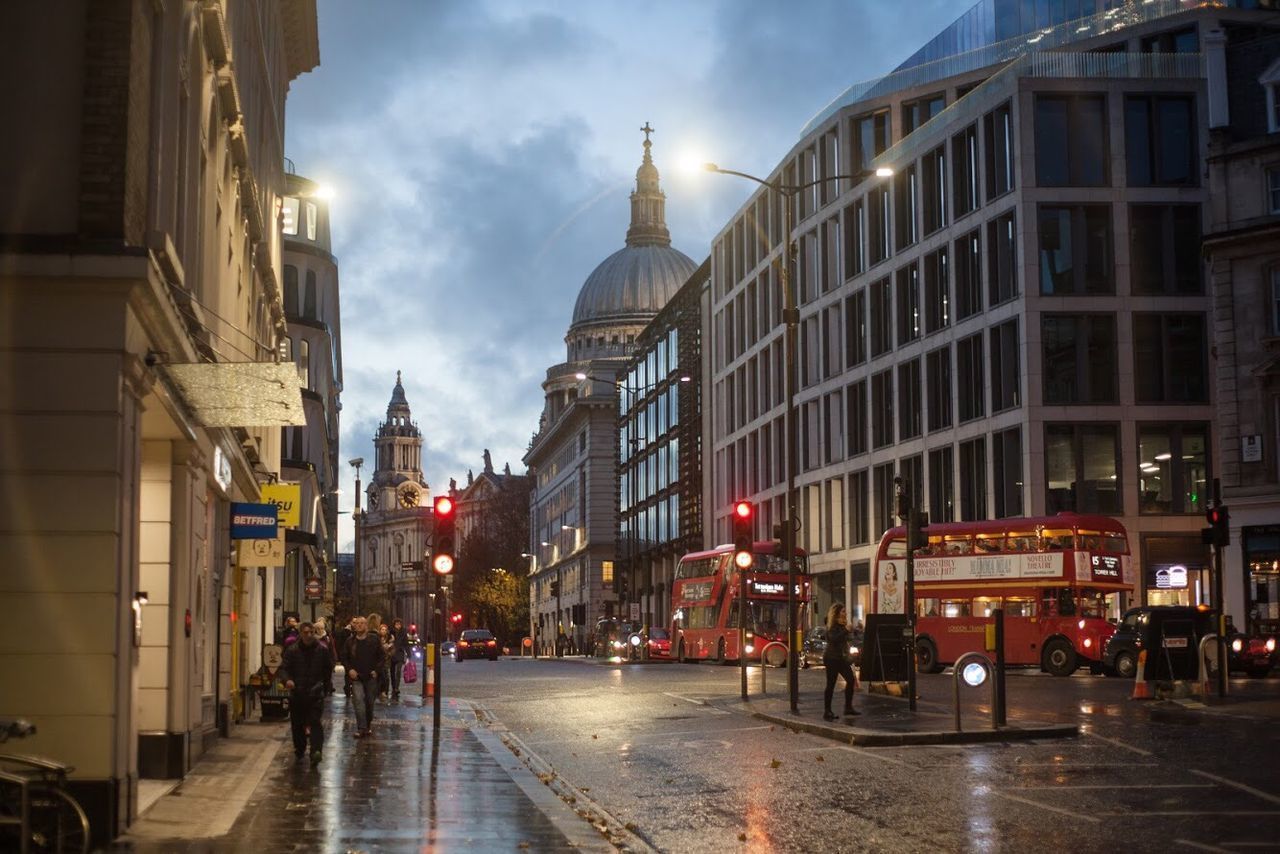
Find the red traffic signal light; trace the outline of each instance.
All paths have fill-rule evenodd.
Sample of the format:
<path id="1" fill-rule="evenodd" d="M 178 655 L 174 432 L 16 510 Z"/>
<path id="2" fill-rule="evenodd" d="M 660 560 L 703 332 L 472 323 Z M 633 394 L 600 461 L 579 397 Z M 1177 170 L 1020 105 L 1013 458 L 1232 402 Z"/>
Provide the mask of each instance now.
<path id="1" fill-rule="evenodd" d="M 1227 547 L 1230 543 L 1230 530 L 1229 511 L 1227 505 L 1217 505 L 1207 510 L 1205 516 L 1210 526 L 1206 540 L 1218 547 Z"/>
<path id="2" fill-rule="evenodd" d="M 456 624 L 461 622 L 463 618 L 463 614 L 459 612 L 451 615 L 451 621 Z"/>
<path id="3" fill-rule="evenodd" d="M 734 545 L 734 564 L 740 569 L 748 569 L 754 564 L 754 530 L 753 526 L 754 512 L 754 505 L 748 501 L 739 501 L 734 504 L 732 518 Z"/>
<path id="4" fill-rule="evenodd" d="M 455 504 L 449 496 L 442 495 L 435 498 L 433 504 L 434 522 L 432 567 L 438 575 L 447 575 L 453 571 L 455 564 Z"/>

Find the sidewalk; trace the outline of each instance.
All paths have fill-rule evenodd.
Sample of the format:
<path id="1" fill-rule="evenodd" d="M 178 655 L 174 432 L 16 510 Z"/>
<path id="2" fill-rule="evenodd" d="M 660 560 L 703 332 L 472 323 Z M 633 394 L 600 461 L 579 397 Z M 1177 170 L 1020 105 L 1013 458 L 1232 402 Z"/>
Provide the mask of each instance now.
<path id="1" fill-rule="evenodd" d="M 784 670 L 780 679 L 771 683 L 766 696 L 753 689 L 745 703 L 739 695 L 712 702 L 719 707 L 739 711 L 788 728 L 858 746 L 888 746 L 942 744 L 961 744 L 1079 736 L 1078 725 L 1047 723 L 1010 716 L 1007 726 L 992 730 L 990 712 L 977 710 L 968 698 L 962 699 L 961 731 L 955 729 L 954 709 L 920 699 L 915 713 L 909 710 L 907 699 L 868 693 L 862 682 L 853 705 L 861 714 L 831 722 L 824 721 L 822 691 L 801 686 L 798 695 L 799 715 L 791 713 Z M 835 693 L 832 710 L 839 710 L 843 701 L 843 684 L 841 680 Z"/>
<path id="2" fill-rule="evenodd" d="M 109 850 L 113 852 L 270 852 L 319 851 L 400 852 L 485 850 L 616 851 L 615 847 L 521 763 L 495 735 L 483 729 L 469 705 L 446 698 L 438 738 L 433 735 L 431 707 L 417 697 L 375 708 L 372 739 L 356 740 L 350 702 L 340 692 L 330 699 L 325 717 L 326 747 L 320 766 L 294 758 L 287 724 L 250 724 L 236 728 L 234 736 L 219 742 L 172 792 L 160 798 Z"/>

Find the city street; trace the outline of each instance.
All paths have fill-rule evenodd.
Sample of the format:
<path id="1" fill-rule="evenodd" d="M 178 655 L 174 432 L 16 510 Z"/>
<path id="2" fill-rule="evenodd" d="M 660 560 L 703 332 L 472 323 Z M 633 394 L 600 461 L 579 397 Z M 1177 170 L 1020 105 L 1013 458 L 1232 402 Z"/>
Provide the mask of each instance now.
<path id="1" fill-rule="evenodd" d="M 1235 701 L 1227 705 L 1129 701 L 1132 682 L 1084 675 L 1061 679 L 1015 670 L 1009 680 L 1010 723 L 1079 723 L 1080 738 L 864 749 L 753 718 L 740 704 L 737 668 L 677 664 L 612 665 L 589 659 L 508 659 L 445 664 L 445 720 L 438 746 L 430 737 L 430 709 L 406 692 L 403 704 L 379 707 L 375 740 L 361 744 L 352 739 L 348 702 L 339 694 L 332 698 L 327 750 L 319 771 L 293 759 L 283 730 L 273 743 L 274 759 L 228 833 L 217 838 L 168 840 L 150 815 L 116 851 L 267 851 L 565 850 L 755 851 L 1280 850 L 1280 795 L 1275 786 L 1280 740 L 1271 724 L 1280 716 L 1280 679 L 1232 681 Z M 921 677 L 920 716 L 950 730 L 951 674 Z M 873 730 L 905 715 L 906 701 L 863 693 L 857 699 L 859 729 Z M 820 721 L 823 670 L 801 672 L 801 720 Z M 965 729 L 987 728 L 985 691 L 965 693 Z M 785 671 L 769 670 L 768 695 L 774 703 L 785 700 Z M 757 671 L 752 671 L 752 708 L 761 709 Z M 185 805 L 171 796 L 158 807 L 160 816 Z"/>

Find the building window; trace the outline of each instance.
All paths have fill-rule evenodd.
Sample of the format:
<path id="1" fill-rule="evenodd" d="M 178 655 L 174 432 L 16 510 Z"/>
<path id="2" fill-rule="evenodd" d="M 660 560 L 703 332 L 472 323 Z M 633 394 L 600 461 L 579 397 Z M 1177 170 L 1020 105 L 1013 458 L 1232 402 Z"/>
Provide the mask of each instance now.
<path id="1" fill-rule="evenodd" d="M 895 522 L 894 512 L 896 501 L 896 491 L 894 482 L 895 470 L 893 462 L 883 465 L 877 466 L 873 469 L 875 501 L 873 534 L 877 540 L 886 531 L 894 526 Z"/>
<path id="2" fill-rule="evenodd" d="M 1131 250 L 1130 268 L 1132 291 L 1138 294 L 1197 294 L 1202 292 L 1201 269 L 1201 214 L 1199 205 L 1131 205 L 1129 209 Z"/>
<path id="3" fill-rule="evenodd" d="M 287 317 L 297 317 L 299 306 L 298 269 L 295 265 L 284 265 L 283 269 L 284 291 L 283 297 L 284 303 L 284 310 Z"/>
<path id="4" fill-rule="evenodd" d="M 983 335 L 979 333 L 957 342 L 957 374 L 960 424 L 985 415 L 983 356 Z"/>
<path id="5" fill-rule="evenodd" d="M 1061 315 L 1043 314 L 1041 320 L 1043 404 L 1116 403 L 1118 398 L 1117 379 L 1116 323 L 1113 314 L 1083 314 Z"/>
<path id="6" fill-rule="evenodd" d="M 1196 185 L 1198 155 L 1195 138 L 1195 102 L 1190 96 L 1129 96 L 1125 102 L 1125 124 L 1127 179 L 1129 186 Z"/>
<path id="7" fill-rule="evenodd" d="M 913 359 L 898 366 L 899 441 L 919 436 L 922 428 L 922 400 L 921 363 L 919 359 Z"/>
<path id="8" fill-rule="evenodd" d="M 1271 168 L 1266 170 L 1267 182 L 1267 205 L 1270 214 L 1280 214 L 1280 168 Z"/>
<path id="9" fill-rule="evenodd" d="M 1122 512 L 1118 428 L 1113 425 L 1083 424 L 1046 424 L 1045 460 L 1046 470 L 1046 514 L 1052 515 L 1065 511 L 1117 514 Z"/>
<path id="10" fill-rule="evenodd" d="M 980 245 L 980 230 L 976 229 L 957 240 L 954 245 L 955 278 L 956 320 L 963 320 L 982 311 L 983 306 L 982 293 L 982 279 Z"/>
<path id="11" fill-rule="evenodd" d="M 1099 95 L 1037 95 L 1035 101 L 1035 154 L 1037 185 L 1043 187 L 1082 186 L 1105 186 L 1108 182 L 1108 153 L 1105 97 Z"/>
<path id="12" fill-rule="evenodd" d="M 976 209 L 980 203 L 978 184 L 979 180 L 976 125 L 971 125 L 952 137 L 953 208 L 955 217 L 959 218 Z"/>
<path id="13" fill-rule="evenodd" d="M 938 93 L 902 104 L 902 128 L 901 135 L 905 137 L 937 115 L 946 107 L 945 94 Z"/>
<path id="14" fill-rule="evenodd" d="M 845 391 L 846 418 L 847 456 L 851 457 L 868 452 L 867 380 L 862 380 L 848 386 Z"/>
<path id="15" fill-rule="evenodd" d="M 1098 294 L 1114 293 L 1112 242 L 1110 207 L 1103 205 L 1083 205 L 1070 207 L 1042 206 L 1038 209 L 1039 238 L 1039 259 L 1041 292 L 1046 295 Z"/>
<path id="16" fill-rule="evenodd" d="M 844 209 L 844 238 L 845 242 L 844 271 L 847 280 L 866 270 L 866 241 L 867 231 L 866 216 L 864 203 L 860 200 Z"/>
<path id="17" fill-rule="evenodd" d="M 298 232 L 299 212 L 299 199 L 295 197 L 284 197 L 282 207 L 282 217 L 281 224 L 283 234 L 289 236 L 296 236 Z"/>
<path id="18" fill-rule="evenodd" d="M 849 537 L 850 545 L 864 544 L 870 541 L 869 524 L 870 506 L 869 478 L 868 473 L 866 469 L 854 472 L 850 475 L 848 509 L 849 507 Z"/>
<path id="19" fill-rule="evenodd" d="M 975 521 L 987 519 L 986 498 L 986 438 L 983 436 L 971 441 L 959 443 L 960 477 L 960 507 L 961 521 Z"/>
<path id="20" fill-rule="evenodd" d="M 1197 29 L 1193 26 L 1176 31 L 1164 32 L 1142 38 L 1141 49 L 1143 53 L 1195 53 L 1199 51 Z"/>
<path id="21" fill-rule="evenodd" d="M 900 347 L 920 337 L 920 317 L 919 268 L 914 262 L 897 272 L 897 343 Z"/>
<path id="22" fill-rule="evenodd" d="M 931 523 L 954 522 L 954 487 L 953 452 L 951 444 L 940 448 L 930 450 L 928 454 L 929 500 L 929 518 Z"/>
<path id="23" fill-rule="evenodd" d="M 919 190 L 916 166 L 912 164 L 896 174 L 893 179 L 895 194 L 895 213 L 896 249 L 900 251 L 918 240 L 918 204 Z"/>
<path id="24" fill-rule="evenodd" d="M 845 299 L 844 304 L 845 337 L 846 341 L 845 356 L 845 367 L 851 367 L 867 360 L 867 298 L 866 289 L 861 289 Z"/>
<path id="25" fill-rule="evenodd" d="M 1010 104 L 1007 102 L 984 116 L 987 198 L 992 199 L 1012 190 L 1015 185 L 1013 131 Z"/>
<path id="26" fill-rule="evenodd" d="M 1019 427 L 992 434 L 995 518 L 1017 517 L 1023 514 L 1023 489 L 1021 432 Z"/>
<path id="27" fill-rule="evenodd" d="M 888 352 L 892 349 L 893 328 L 892 323 L 892 288 L 890 279 L 886 278 L 873 283 L 870 287 L 870 354 L 873 358 Z"/>
<path id="28" fill-rule="evenodd" d="M 949 325 L 950 311 L 949 273 L 947 248 L 945 246 L 924 257 L 925 322 L 924 330 L 927 335 L 938 331 Z"/>
<path id="29" fill-rule="evenodd" d="M 951 427 L 952 421 L 951 354 L 949 345 L 929 352 L 926 356 L 928 428 L 930 432 Z"/>
<path id="30" fill-rule="evenodd" d="M 893 370 L 889 369 L 874 375 L 871 380 L 872 434 L 873 447 L 878 449 L 894 443 L 894 431 Z"/>
<path id="31" fill-rule="evenodd" d="M 923 234 L 929 235 L 945 226 L 947 221 L 946 208 L 946 167 L 945 146 L 940 146 L 922 157 L 922 200 Z"/>
<path id="32" fill-rule="evenodd" d="M 300 385 L 304 388 L 311 389 L 310 380 L 310 357 L 309 350 L 310 348 L 308 339 L 301 339 L 299 344 L 298 355 L 298 370 Z"/>
<path id="33" fill-rule="evenodd" d="M 1020 406 L 1020 354 L 1018 338 L 1018 320 L 1015 318 L 989 329 L 989 343 L 991 386 L 991 409 L 992 413 Z"/>
<path id="34" fill-rule="evenodd" d="M 870 265 L 874 265 L 888 258 L 891 254 L 891 238 L 889 214 L 890 202 L 890 190 L 886 187 L 873 188 L 865 200 L 868 207 L 869 226 L 868 233 L 868 249 Z"/>
<path id="35" fill-rule="evenodd" d="M 1017 297 L 1019 293 L 1017 269 L 1017 240 L 1015 214 L 1012 210 L 987 223 L 987 237 L 989 292 L 989 305 L 994 306 Z"/>
<path id="36" fill-rule="evenodd" d="M 1133 317 L 1135 373 L 1135 401 L 1142 403 L 1207 402 L 1207 343 L 1205 315 L 1190 313 L 1135 313 Z"/>
<path id="37" fill-rule="evenodd" d="M 1280 336 L 1280 264 L 1270 268 L 1269 278 L 1270 282 L 1271 307 L 1272 313 L 1272 334 Z"/>
<path id="38" fill-rule="evenodd" d="M 315 271 L 307 270 L 305 279 L 304 302 L 302 316 L 304 318 L 313 320 L 318 319 L 317 310 L 317 281 Z"/>
<path id="39" fill-rule="evenodd" d="M 1144 514 L 1175 514 L 1204 512 L 1208 503 L 1208 426 L 1204 424 L 1163 424 L 1138 426 L 1138 457 L 1139 511 Z"/>
<path id="40" fill-rule="evenodd" d="M 864 170 L 868 168 L 872 160 L 888 148 L 890 135 L 889 111 L 885 110 L 873 114 L 853 119 L 853 143 L 855 148 L 854 157 L 858 169 Z"/>

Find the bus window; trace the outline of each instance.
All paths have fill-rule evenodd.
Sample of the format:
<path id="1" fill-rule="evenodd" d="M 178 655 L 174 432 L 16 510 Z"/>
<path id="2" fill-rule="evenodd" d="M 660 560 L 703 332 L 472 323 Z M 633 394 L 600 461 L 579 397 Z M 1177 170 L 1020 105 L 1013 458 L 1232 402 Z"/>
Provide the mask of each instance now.
<path id="1" fill-rule="evenodd" d="M 925 546 L 917 550 L 916 554 L 920 556 L 930 556 L 941 555 L 945 553 L 942 537 L 938 536 L 930 536 Z"/>
<path id="2" fill-rule="evenodd" d="M 961 535 L 959 536 L 949 536 L 945 538 L 945 553 L 951 555 L 970 554 L 972 551 L 972 542 L 968 536 Z"/>
<path id="3" fill-rule="evenodd" d="M 980 534 L 974 539 L 975 553 L 982 554 L 988 554 L 1003 551 L 1004 534 Z"/>
<path id="4" fill-rule="evenodd" d="M 1005 615 L 1011 617 L 1035 617 L 1035 600 L 1029 597 L 1006 597 L 1004 601 Z"/>
<path id="5" fill-rule="evenodd" d="M 1100 551 L 1103 546 L 1103 540 L 1101 534 L 1095 531 L 1083 531 L 1079 531 L 1080 543 L 1080 549 L 1091 552 Z"/>
<path id="6" fill-rule="evenodd" d="M 924 617 L 937 617 L 940 613 L 940 600 L 936 598 L 917 598 L 917 616 Z"/>
<path id="7" fill-rule="evenodd" d="M 1009 551 L 1022 552 L 1033 552 L 1037 550 L 1037 536 L 1033 533 L 1016 533 L 1009 536 L 1007 547 Z"/>
<path id="8" fill-rule="evenodd" d="M 1061 588 L 1058 592 L 1058 612 L 1059 616 L 1075 616 L 1076 608 L 1072 592 L 1069 588 Z"/>
<path id="9" fill-rule="evenodd" d="M 906 547 L 905 540 L 897 539 L 889 541 L 886 547 L 886 558 L 902 558 L 906 556 Z"/>
<path id="10" fill-rule="evenodd" d="M 1123 534 L 1109 533 L 1103 534 L 1102 551 L 1117 554 L 1123 554 L 1128 552 L 1127 539 Z"/>
<path id="11" fill-rule="evenodd" d="M 942 616 L 947 617 L 970 617 L 970 604 L 968 600 L 947 600 L 943 599 L 941 603 L 942 607 Z"/>
<path id="12" fill-rule="evenodd" d="M 1107 615 L 1107 610 L 1106 594 L 1094 588 L 1081 588 L 1079 592 L 1078 599 L 1080 616 L 1088 618 L 1096 618 L 1105 619 Z"/>
<path id="13" fill-rule="evenodd" d="M 974 616 L 983 617 L 990 617 L 994 609 L 1001 607 L 1001 597 L 976 597 L 972 603 L 972 612 Z"/>
<path id="14" fill-rule="evenodd" d="M 1061 550 L 1072 549 L 1074 546 L 1074 536 L 1072 531 L 1068 530 L 1044 530 L 1042 533 L 1042 548 L 1045 550 Z"/>

